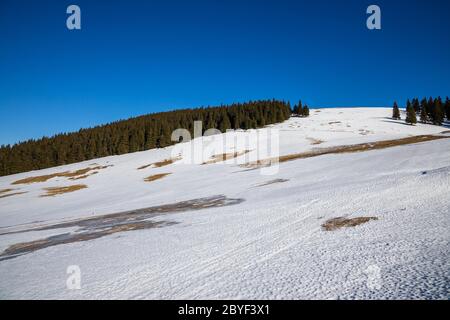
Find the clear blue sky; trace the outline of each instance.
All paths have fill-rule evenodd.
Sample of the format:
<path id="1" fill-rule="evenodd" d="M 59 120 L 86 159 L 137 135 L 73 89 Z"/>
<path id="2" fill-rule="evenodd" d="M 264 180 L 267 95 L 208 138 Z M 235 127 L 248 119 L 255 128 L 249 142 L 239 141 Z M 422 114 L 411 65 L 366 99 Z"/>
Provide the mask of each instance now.
<path id="1" fill-rule="evenodd" d="M 401 0 L 377 1 L 337 0 L 293 1 L 235 0 L 181 1 L 161 0 L 135 1 L 53 0 L 0 0 L 0 144 L 64 132 L 151 112 L 264 98 L 286 99 L 294 102 L 300 98 L 310 106 L 387 106 L 397 99 L 402 105 L 408 97 L 450 95 L 450 0 Z M 369 31 L 366 27 L 366 7 L 377 3 L 382 9 L 382 31 Z M 66 27 L 66 7 L 71 4 L 79 4 L 82 14 L 82 31 L 69 31 Z"/>

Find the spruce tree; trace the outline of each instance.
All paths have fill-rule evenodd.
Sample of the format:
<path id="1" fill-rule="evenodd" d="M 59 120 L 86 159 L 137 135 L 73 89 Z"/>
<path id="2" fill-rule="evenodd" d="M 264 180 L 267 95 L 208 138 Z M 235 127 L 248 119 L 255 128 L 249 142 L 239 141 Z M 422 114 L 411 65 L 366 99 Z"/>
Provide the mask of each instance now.
<path id="1" fill-rule="evenodd" d="M 421 108 L 420 115 L 420 121 L 425 124 L 426 123 L 428 122 L 428 117 L 426 108 L 422 106 Z"/>
<path id="2" fill-rule="evenodd" d="M 413 125 L 417 123 L 416 113 L 415 112 L 414 108 L 410 105 L 411 106 L 407 107 L 406 114 L 406 120 L 405 118 L 406 123 Z"/>
<path id="3" fill-rule="evenodd" d="M 448 121 L 450 121 L 450 101 L 448 97 L 446 97 L 445 106 L 445 112 L 447 120 Z"/>
<path id="4" fill-rule="evenodd" d="M 432 112 L 432 116 L 433 124 L 438 125 L 442 125 L 443 119 L 444 119 L 444 115 L 441 98 L 439 96 L 438 98 L 434 100 L 433 105 Z"/>
<path id="5" fill-rule="evenodd" d="M 415 112 L 418 113 L 420 112 L 420 104 L 418 99 L 416 98 L 414 98 L 412 102 L 412 106 L 413 106 Z"/>
<path id="6" fill-rule="evenodd" d="M 301 116 L 303 111 L 303 108 L 301 100 L 299 100 L 299 102 L 297 106 L 296 113 L 299 116 Z"/>
<path id="7" fill-rule="evenodd" d="M 309 108 L 305 103 L 305 105 L 302 110 L 302 116 L 304 117 L 308 117 L 310 112 L 309 113 Z"/>
<path id="8" fill-rule="evenodd" d="M 393 109 L 393 113 L 392 118 L 396 120 L 400 120 L 401 119 L 400 112 L 398 106 L 396 102 L 394 102 Z"/>

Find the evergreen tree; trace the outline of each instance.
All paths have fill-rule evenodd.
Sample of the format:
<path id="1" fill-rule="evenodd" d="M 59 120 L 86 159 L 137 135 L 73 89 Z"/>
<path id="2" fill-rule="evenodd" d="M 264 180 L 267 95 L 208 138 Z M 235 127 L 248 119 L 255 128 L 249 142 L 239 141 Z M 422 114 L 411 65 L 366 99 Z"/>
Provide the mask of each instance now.
<path id="1" fill-rule="evenodd" d="M 304 117 L 308 117 L 310 113 L 309 111 L 309 107 L 305 104 L 305 105 L 302 110 L 302 116 Z"/>
<path id="2" fill-rule="evenodd" d="M 398 106 L 396 102 L 394 102 L 393 109 L 393 113 L 392 118 L 396 120 L 400 120 L 401 119 L 400 112 Z"/>
<path id="3" fill-rule="evenodd" d="M 421 108 L 420 115 L 420 121 L 425 124 L 426 123 L 428 122 L 428 117 L 426 108 L 422 106 Z"/>
<path id="4" fill-rule="evenodd" d="M 411 104 L 408 108 L 407 106 L 406 115 L 406 120 L 405 118 L 406 123 L 413 125 L 417 123 L 417 120 L 415 111 Z"/>
<path id="5" fill-rule="evenodd" d="M 425 99 L 424 97 L 421 101 L 420 105 L 421 113 L 424 112 L 427 116 L 428 119 L 428 105 L 426 97 Z"/>
<path id="6" fill-rule="evenodd" d="M 406 106 L 406 111 L 408 111 L 408 110 L 412 105 L 410 99 L 407 99 Z"/>
<path id="7" fill-rule="evenodd" d="M 413 106 L 415 112 L 418 113 L 420 112 L 420 104 L 418 99 L 416 98 L 414 98 L 412 102 L 412 106 Z"/>
<path id="8" fill-rule="evenodd" d="M 432 120 L 433 124 L 438 125 L 442 125 L 442 123 L 444 119 L 444 115 L 441 98 L 439 96 L 436 100 L 435 98 L 433 102 L 432 115 Z"/>
<path id="9" fill-rule="evenodd" d="M 296 108 L 295 113 L 296 115 L 301 116 L 303 111 L 302 101 L 300 99 L 299 102 Z"/>
<path id="10" fill-rule="evenodd" d="M 445 105 L 445 112 L 447 120 L 448 121 L 450 121 L 450 100 L 447 96 L 446 98 Z"/>

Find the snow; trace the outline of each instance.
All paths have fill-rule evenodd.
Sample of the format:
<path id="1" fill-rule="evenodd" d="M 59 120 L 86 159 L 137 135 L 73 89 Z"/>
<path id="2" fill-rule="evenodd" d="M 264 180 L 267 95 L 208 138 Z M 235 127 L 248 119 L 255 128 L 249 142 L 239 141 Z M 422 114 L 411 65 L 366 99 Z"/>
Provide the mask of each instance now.
<path id="1" fill-rule="evenodd" d="M 192 143 L 183 143 L 172 147 L 98 159 L 70 165 L 14 175 L 0 178 L 0 189 L 11 188 L 11 182 L 28 177 L 85 168 L 94 163 L 113 166 L 85 179 L 72 181 L 60 176 L 41 183 L 12 186 L 28 193 L 0 199 L 0 253 L 11 245 L 77 231 L 77 227 L 5 234 L 38 226 L 219 195 L 244 201 L 235 205 L 167 214 L 154 217 L 152 221 L 177 222 L 169 226 L 116 233 L 92 240 L 58 245 L 0 261 L 0 298 L 67 299 L 315 299 L 448 299 L 450 290 L 449 228 L 450 220 L 450 138 L 433 141 L 359 153 L 333 154 L 281 163 L 275 175 L 263 175 L 260 170 L 246 170 L 235 162 L 211 164 L 185 164 L 186 157 L 168 166 L 136 170 L 141 166 L 173 157 L 184 150 L 188 150 Z M 279 155 L 287 155 L 319 148 L 394 139 L 427 134 L 441 134 L 446 128 L 429 125 L 410 126 L 390 119 L 391 110 L 383 108 L 313 109 L 309 118 L 296 118 L 259 130 L 239 131 L 197 139 L 192 142 L 210 146 L 213 154 L 249 150 L 248 154 L 235 159 L 244 162 L 259 152 L 260 148 L 223 146 L 223 139 L 248 137 L 251 142 L 257 132 L 263 135 L 273 129 L 279 130 Z M 324 231 L 321 226 L 328 218 L 373 216 L 379 219 L 352 228 Z M 80 184 L 86 184 L 89 188 L 53 197 L 39 197 L 46 187 Z M 69 290 L 66 285 L 68 265 L 78 265 L 81 271 L 81 290 Z M 146 176 L 168 172 L 172 174 L 152 182 L 143 182 Z M 276 179 L 281 181 L 264 185 Z"/>

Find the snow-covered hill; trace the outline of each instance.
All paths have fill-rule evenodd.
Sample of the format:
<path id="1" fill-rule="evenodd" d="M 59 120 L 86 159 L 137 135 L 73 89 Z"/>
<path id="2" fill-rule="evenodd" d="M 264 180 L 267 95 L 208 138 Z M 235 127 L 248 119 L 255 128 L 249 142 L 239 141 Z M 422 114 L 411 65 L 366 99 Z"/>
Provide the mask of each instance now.
<path id="1" fill-rule="evenodd" d="M 448 299 L 450 290 L 449 228 L 450 222 L 450 138 L 446 128 L 428 125 L 411 126 L 390 119 L 391 110 L 382 108 L 312 109 L 310 118 L 292 118 L 284 123 L 257 130 L 239 131 L 201 138 L 167 148 L 98 159 L 60 167 L 0 177 L 0 298 L 235 298 L 262 299 L 435 298 Z M 278 150 L 283 161 L 270 167 L 262 166 L 256 161 L 274 157 L 267 152 L 267 139 L 279 136 Z M 371 218 L 360 225 L 327 230 L 322 225 L 337 217 L 346 219 Z M 81 272 L 81 290 L 67 289 L 67 267 L 76 265 Z M 189 155 L 193 145 L 204 151 L 200 160 L 193 164 Z M 385 140 L 406 142 L 398 146 L 393 143 L 376 144 Z M 217 156 L 224 153 L 229 161 L 218 161 Z M 350 152 L 349 145 L 362 145 Z M 414 140 L 416 136 L 425 136 L 424 140 Z M 328 154 L 317 156 L 324 149 Z"/>

